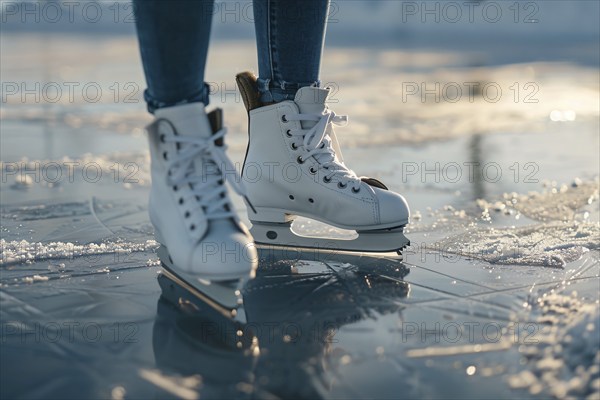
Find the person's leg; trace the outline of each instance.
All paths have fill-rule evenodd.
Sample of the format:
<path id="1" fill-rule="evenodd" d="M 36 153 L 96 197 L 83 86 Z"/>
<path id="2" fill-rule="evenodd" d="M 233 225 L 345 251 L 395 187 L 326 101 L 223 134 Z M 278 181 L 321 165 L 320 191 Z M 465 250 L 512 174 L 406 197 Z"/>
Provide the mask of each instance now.
<path id="1" fill-rule="evenodd" d="M 258 56 L 259 72 L 258 83 L 261 96 L 260 100 L 264 103 L 275 102 L 292 99 L 299 88 L 306 86 L 319 86 L 319 71 L 329 6 L 329 0 L 302 0 L 295 1 L 273 0 L 254 0 L 254 14 Z"/>
<path id="2" fill-rule="evenodd" d="M 244 194 L 240 181 L 231 175 L 231 166 L 222 143 L 226 131 L 222 124 L 221 109 L 207 113 L 205 107 L 208 103 L 208 87 L 203 80 L 209 41 L 213 1 L 134 0 L 134 9 L 141 52 L 148 88 L 145 93 L 148 109 L 156 118 L 147 128 L 151 165 L 151 186 L 148 209 L 156 240 L 168 249 L 169 268 L 176 270 L 176 274 L 196 287 L 199 277 L 210 281 L 233 280 L 252 275 L 257 265 L 257 252 L 251 237 L 240 223 L 229 197 L 225 180 L 240 194 Z"/>
<path id="3" fill-rule="evenodd" d="M 333 125 L 344 125 L 348 118 L 333 111 L 326 105 L 331 89 L 318 87 L 319 67 L 328 7 L 327 1 L 307 0 L 290 1 L 276 0 L 255 0 L 255 20 L 259 58 L 259 80 L 251 72 L 241 72 L 236 78 L 249 118 L 249 144 L 243 168 L 248 197 L 253 206 L 248 216 L 253 225 L 251 232 L 256 242 L 274 245 L 356 251 L 400 251 L 410 243 L 403 233 L 403 227 L 408 223 L 410 212 L 406 200 L 400 195 L 391 191 L 380 180 L 360 176 L 346 166 L 343 161 Z M 291 228 L 291 223 L 298 215 L 321 221 L 339 228 L 355 230 L 358 237 L 352 240 L 324 239 L 296 235 Z M 276 167 L 268 174 L 256 174 L 256 166 L 268 164 Z M 293 180 L 289 178 L 289 166 L 296 164 L 297 172 Z"/>
<path id="4" fill-rule="evenodd" d="M 183 0 L 133 0 L 137 32 L 144 71 L 148 88 L 144 94 L 150 113 L 159 108 L 194 102 L 201 102 L 208 105 L 208 87 L 204 82 L 204 74 L 209 42 L 214 0 L 187 1 Z"/>

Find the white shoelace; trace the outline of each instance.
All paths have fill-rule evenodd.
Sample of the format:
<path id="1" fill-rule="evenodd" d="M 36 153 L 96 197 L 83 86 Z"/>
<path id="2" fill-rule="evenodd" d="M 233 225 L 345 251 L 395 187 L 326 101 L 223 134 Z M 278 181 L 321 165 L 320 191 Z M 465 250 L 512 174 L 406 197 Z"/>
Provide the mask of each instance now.
<path id="1" fill-rule="evenodd" d="M 192 189 L 186 197 L 182 197 L 184 202 L 195 201 L 203 208 L 207 219 L 229 218 L 235 216 L 233 208 L 228 210 L 226 206 L 230 204 L 224 181 L 229 182 L 235 192 L 244 197 L 250 207 L 254 209 L 248 199 L 244 185 L 235 167 L 225 153 L 227 148 L 224 144 L 219 146 L 215 143 L 226 134 L 226 128 L 223 128 L 208 138 L 203 138 L 195 136 L 184 136 L 170 135 L 164 138 L 165 142 L 181 144 L 181 148 L 173 155 L 169 154 L 171 156 L 167 165 L 168 174 L 167 183 L 175 188 L 188 184 Z M 194 163 L 198 157 L 202 157 L 202 175 L 197 175 Z"/>
<path id="2" fill-rule="evenodd" d="M 292 129 L 288 131 L 289 135 L 303 138 L 302 144 L 295 143 L 293 144 L 304 151 L 299 160 L 301 162 L 312 156 L 318 163 L 318 169 L 324 168 L 327 172 L 323 178 L 326 182 L 330 182 L 335 177 L 338 183 L 341 187 L 345 187 L 351 182 L 353 191 L 358 192 L 361 187 L 361 180 L 353 171 L 349 169 L 342 163 L 337 161 L 335 157 L 335 152 L 332 146 L 332 141 L 327 133 L 327 129 L 330 124 L 341 126 L 345 125 L 348 121 L 348 117 L 344 115 L 336 115 L 332 110 L 327 110 L 321 114 L 303 114 L 285 115 L 286 119 L 290 121 L 311 121 L 316 123 L 313 127 L 307 130 L 303 129 L 297 130 Z"/>

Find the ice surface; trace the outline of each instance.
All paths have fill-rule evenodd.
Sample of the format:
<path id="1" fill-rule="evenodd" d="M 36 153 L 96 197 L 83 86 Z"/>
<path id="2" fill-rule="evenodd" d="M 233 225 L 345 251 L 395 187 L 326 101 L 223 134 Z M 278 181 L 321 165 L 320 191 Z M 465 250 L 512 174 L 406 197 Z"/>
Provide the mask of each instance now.
<path id="1" fill-rule="evenodd" d="M 598 219 L 598 181 L 584 182 L 580 180 L 578 184 L 571 187 L 564 185 L 559 189 L 552 187 L 539 192 L 530 192 L 526 194 L 505 193 L 497 201 L 480 199 L 465 205 L 465 209 L 458 210 L 449 205 L 441 209 L 430 211 L 425 221 L 420 215 L 408 229 L 408 232 L 416 232 L 440 239 L 422 243 L 423 247 L 443 252 L 484 260 L 492 264 L 521 265 L 535 265 L 562 268 L 567 264 L 578 259 L 588 250 L 600 250 L 600 223 Z"/>

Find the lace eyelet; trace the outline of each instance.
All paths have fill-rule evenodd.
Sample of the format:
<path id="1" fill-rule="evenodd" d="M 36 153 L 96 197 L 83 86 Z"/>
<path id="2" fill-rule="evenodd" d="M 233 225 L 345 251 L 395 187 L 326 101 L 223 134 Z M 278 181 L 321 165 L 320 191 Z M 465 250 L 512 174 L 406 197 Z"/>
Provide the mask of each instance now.
<path id="1" fill-rule="evenodd" d="M 310 167 L 309 172 L 314 175 L 315 173 L 316 175 L 317 171 L 314 167 Z"/>
<path id="2" fill-rule="evenodd" d="M 191 215 L 189 211 L 186 211 L 184 215 L 185 218 L 189 218 Z"/>
<path id="3" fill-rule="evenodd" d="M 281 121 L 284 123 L 287 123 L 288 121 L 285 114 L 284 113 L 281 117 Z"/>
<path id="4" fill-rule="evenodd" d="M 163 153 L 163 159 L 166 160 L 168 159 L 168 156 L 166 151 L 164 152 Z"/>
<path id="5" fill-rule="evenodd" d="M 314 199 L 313 198 L 309 198 L 308 200 L 310 203 L 314 203 Z"/>
<path id="6" fill-rule="evenodd" d="M 332 182 L 331 181 L 331 178 L 325 177 L 323 177 L 323 182 L 328 183 Z"/>
<path id="7" fill-rule="evenodd" d="M 298 164 L 302 164 L 306 161 L 302 160 L 302 157 L 300 156 L 298 156 L 297 161 Z"/>
<path id="8" fill-rule="evenodd" d="M 165 134 L 161 134 L 160 137 L 160 141 L 163 143 L 165 143 Z"/>
<path id="9" fill-rule="evenodd" d="M 291 144 L 291 149 L 296 150 L 297 150 L 298 146 L 297 148 L 297 145 L 294 143 Z"/>
<path id="10" fill-rule="evenodd" d="M 338 182 L 338 188 L 343 189 L 347 187 L 347 184 L 343 184 L 342 182 Z"/>
<path id="11" fill-rule="evenodd" d="M 325 147 L 325 143 L 320 143 L 322 144 L 318 147 L 321 149 L 323 149 Z"/>
<path id="12" fill-rule="evenodd" d="M 356 190 L 353 186 L 352 191 L 354 193 L 359 193 L 361 189 L 360 187 L 357 189 Z"/>
<path id="13" fill-rule="evenodd" d="M 179 199 L 179 204 L 182 205 L 184 204 L 184 199 L 182 198 Z"/>
<path id="14" fill-rule="evenodd" d="M 175 191 L 178 191 L 178 187 L 176 185 L 171 188 Z"/>
<path id="15" fill-rule="evenodd" d="M 286 136 L 291 137 L 292 137 L 291 130 L 288 129 L 286 132 Z"/>
<path id="16" fill-rule="evenodd" d="M 193 223 L 190 227 L 190 230 L 193 231 L 197 228 L 196 227 Z"/>

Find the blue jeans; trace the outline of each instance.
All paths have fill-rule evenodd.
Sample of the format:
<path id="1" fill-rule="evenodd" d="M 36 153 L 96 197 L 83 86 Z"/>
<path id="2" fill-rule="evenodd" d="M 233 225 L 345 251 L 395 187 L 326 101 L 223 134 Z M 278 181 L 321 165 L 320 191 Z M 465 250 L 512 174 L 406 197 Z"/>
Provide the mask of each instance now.
<path id="1" fill-rule="evenodd" d="M 159 108 L 194 102 L 203 102 L 206 106 L 209 101 L 209 89 L 204 78 L 214 4 L 214 0 L 133 0 L 138 37 L 144 70 L 148 88 L 144 94 L 150 113 Z M 319 85 L 319 71 L 329 4 L 329 0 L 255 0 L 253 4 L 259 68 L 259 90 L 262 102 L 277 102 L 293 98 L 298 89 L 305 86 Z"/>

